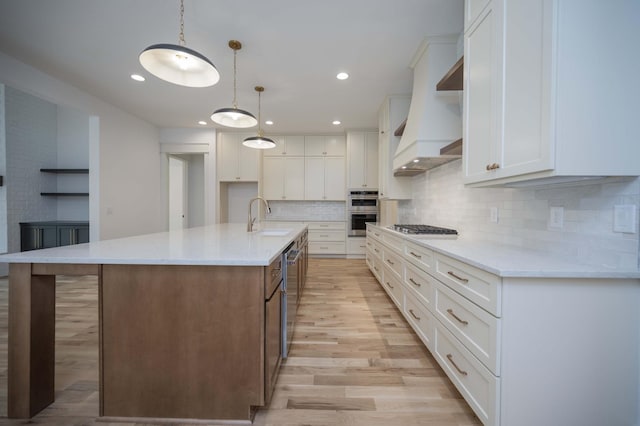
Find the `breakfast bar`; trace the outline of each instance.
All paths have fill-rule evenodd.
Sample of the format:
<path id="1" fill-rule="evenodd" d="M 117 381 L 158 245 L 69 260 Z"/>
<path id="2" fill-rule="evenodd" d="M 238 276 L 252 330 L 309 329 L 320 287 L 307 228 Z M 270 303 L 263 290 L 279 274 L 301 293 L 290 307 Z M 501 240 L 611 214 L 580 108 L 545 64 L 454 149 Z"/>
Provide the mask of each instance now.
<path id="1" fill-rule="evenodd" d="M 237 421 L 250 423 L 255 409 L 268 403 L 280 360 L 280 288 L 282 252 L 307 229 L 304 224 L 268 225 L 273 228 L 249 232 L 243 224 L 223 224 L 5 255 L 0 260 L 10 263 L 9 296 L 8 416 L 14 418 L 30 418 L 54 401 L 55 329 L 55 275 L 97 275 L 99 290 L 99 374 L 100 416 L 112 420 L 170 419 L 176 421 L 188 419 Z M 267 302 L 270 295 L 277 298 L 276 310 L 268 314 Z"/>

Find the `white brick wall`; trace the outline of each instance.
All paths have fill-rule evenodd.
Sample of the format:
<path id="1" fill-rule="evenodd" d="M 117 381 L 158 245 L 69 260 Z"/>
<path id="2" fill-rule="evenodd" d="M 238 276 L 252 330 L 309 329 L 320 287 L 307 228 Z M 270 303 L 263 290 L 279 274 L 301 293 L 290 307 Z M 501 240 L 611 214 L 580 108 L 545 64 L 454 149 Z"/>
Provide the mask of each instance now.
<path id="1" fill-rule="evenodd" d="M 57 187 L 55 175 L 40 173 L 40 168 L 56 166 L 57 158 L 57 112 L 56 105 L 6 86 L 5 91 L 5 120 L 7 171 L 6 181 L 7 199 L 8 252 L 20 251 L 19 222 L 35 220 L 57 220 L 57 202 L 54 197 L 41 197 L 39 192 L 55 192 Z"/>
<path id="2" fill-rule="evenodd" d="M 462 182 L 461 160 L 457 160 L 413 178 L 413 200 L 398 202 L 398 218 L 400 223 L 423 223 L 454 228 L 458 230 L 462 236 L 541 250 L 554 254 L 569 254 L 582 257 L 589 262 L 624 268 L 640 267 L 639 234 L 613 233 L 613 206 L 617 204 L 634 204 L 640 212 L 640 178 L 609 178 L 580 184 L 526 189 L 500 188 L 466 188 Z M 548 224 L 550 207 L 564 207 L 564 225 L 562 229 L 551 229 Z M 497 207 L 499 211 L 499 223 L 490 223 L 490 207 Z"/>

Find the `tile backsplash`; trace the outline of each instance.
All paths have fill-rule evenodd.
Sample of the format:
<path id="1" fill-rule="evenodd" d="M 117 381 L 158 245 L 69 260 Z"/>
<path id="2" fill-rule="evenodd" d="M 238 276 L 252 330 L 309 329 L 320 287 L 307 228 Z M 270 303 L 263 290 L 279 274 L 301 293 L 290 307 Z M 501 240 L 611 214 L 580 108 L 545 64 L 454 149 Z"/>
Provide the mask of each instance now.
<path id="1" fill-rule="evenodd" d="M 461 160 L 457 160 L 412 178 L 413 199 L 398 202 L 398 219 L 400 223 L 424 223 L 458 229 L 462 238 L 470 238 L 540 250 L 552 254 L 578 256 L 588 263 L 595 263 L 616 268 L 640 268 L 639 214 L 636 214 L 635 233 L 613 233 L 614 205 L 636 205 L 636 212 L 640 212 L 640 178 L 606 178 L 574 184 L 556 185 L 532 188 L 467 188 L 462 182 Z M 559 228 L 549 221 L 551 207 L 563 207 L 563 227 Z M 498 223 L 491 221 L 491 208 L 497 209 Z"/>
<path id="2" fill-rule="evenodd" d="M 283 221 L 342 221 L 346 220 L 346 203 L 343 201 L 268 201 L 271 209 L 271 214 L 266 216 L 266 220 Z"/>

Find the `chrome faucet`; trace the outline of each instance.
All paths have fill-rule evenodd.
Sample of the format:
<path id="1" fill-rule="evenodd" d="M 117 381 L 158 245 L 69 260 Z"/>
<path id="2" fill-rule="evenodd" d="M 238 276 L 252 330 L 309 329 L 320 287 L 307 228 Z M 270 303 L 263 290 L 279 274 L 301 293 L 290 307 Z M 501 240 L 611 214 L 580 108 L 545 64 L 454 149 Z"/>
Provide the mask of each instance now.
<path id="1" fill-rule="evenodd" d="M 248 214 L 247 232 L 252 232 L 253 230 L 253 226 L 256 219 L 257 218 L 252 218 L 251 213 L 251 209 L 253 201 L 258 200 L 262 200 L 265 205 L 267 214 L 271 213 L 271 210 L 267 201 L 267 200 L 261 197 L 256 197 L 254 198 L 253 198 L 249 201 Z"/>

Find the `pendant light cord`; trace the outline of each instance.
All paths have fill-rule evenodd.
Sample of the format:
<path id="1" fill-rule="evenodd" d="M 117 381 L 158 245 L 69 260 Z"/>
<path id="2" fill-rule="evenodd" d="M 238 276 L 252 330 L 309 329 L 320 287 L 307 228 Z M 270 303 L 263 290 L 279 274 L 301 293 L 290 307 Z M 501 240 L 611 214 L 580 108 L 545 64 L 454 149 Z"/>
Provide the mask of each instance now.
<path id="1" fill-rule="evenodd" d="M 184 0 L 181 0 L 180 5 L 180 26 L 179 41 L 179 45 L 181 46 L 185 46 L 186 44 L 185 38 L 184 35 Z"/>
<path id="2" fill-rule="evenodd" d="M 258 136 L 262 138 L 263 134 L 261 127 L 261 92 L 263 91 L 258 91 L 259 96 L 259 100 L 258 119 Z"/>
<path id="3" fill-rule="evenodd" d="M 237 109 L 236 91 L 236 63 L 237 53 L 237 49 L 234 49 L 234 71 L 233 76 L 234 74 L 233 90 L 234 94 L 233 101 L 233 108 L 236 109 Z"/>

